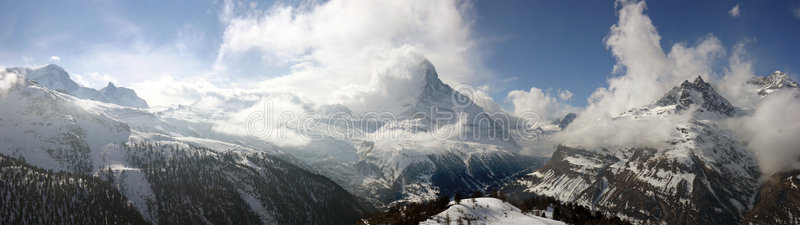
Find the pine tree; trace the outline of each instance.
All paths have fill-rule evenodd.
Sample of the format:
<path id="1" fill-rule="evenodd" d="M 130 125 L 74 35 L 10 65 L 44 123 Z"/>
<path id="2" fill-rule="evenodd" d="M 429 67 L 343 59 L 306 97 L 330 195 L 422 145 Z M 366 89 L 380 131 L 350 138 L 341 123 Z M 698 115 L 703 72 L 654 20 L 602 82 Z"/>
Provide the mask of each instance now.
<path id="1" fill-rule="evenodd" d="M 560 206 L 555 206 L 552 215 L 552 219 L 555 220 L 561 220 L 561 211 Z"/>
<path id="2" fill-rule="evenodd" d="M 483 197 L 483 193 L 481 191 L 477 190 L 475 191 L 474 191 L 470 197 L 471 198 L 478 198 Z"/>

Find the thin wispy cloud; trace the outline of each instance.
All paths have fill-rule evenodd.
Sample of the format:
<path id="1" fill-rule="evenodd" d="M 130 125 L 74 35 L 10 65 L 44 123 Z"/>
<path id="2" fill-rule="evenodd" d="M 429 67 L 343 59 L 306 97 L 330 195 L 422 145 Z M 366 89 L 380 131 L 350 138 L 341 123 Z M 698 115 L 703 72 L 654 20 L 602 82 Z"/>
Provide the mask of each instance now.
<path id="1" fill-rule="evenodd" d="M 794 7 L 790 9 L 790 12 L 798 19 L 800 19 L 800 7 Z"/>

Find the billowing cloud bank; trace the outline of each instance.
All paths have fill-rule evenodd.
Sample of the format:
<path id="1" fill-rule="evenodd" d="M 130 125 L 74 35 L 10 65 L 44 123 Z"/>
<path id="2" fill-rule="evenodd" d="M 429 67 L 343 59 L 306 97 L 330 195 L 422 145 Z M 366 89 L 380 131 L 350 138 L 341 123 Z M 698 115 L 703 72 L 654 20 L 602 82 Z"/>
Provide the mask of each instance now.
<path id="1" fill-rule="evenodd" d="M 576 112 L 580 110 L 568 104 L 561 102 L 555 97 L 540 89 L 532 86 L 529 91 L 519 90 L 513 90 L 509 92 L 505 100 L 513 104 L 513 114 L 518 116 L 528 113 L 535 113 L 546 123 L 562 117 L 570 112 Z M 558 92 L 558 97 L 563 101 L 569 100 L 572 96 L 571 92 L 567 90 L 563 90 Z"/>
<path id="2" fill-rule="evenodd" d="M 612 118 L 627 110 L 652 103 L 662 96 L 670 89 L 684 80 L 690 80 L 700 75 L 707 80 L 715 77 L 711 69 L 713 62 L 725 54 L 721 41 L 712 35 L 708 35 L 693 46 L 689 46 L 685 43 L 678 43 L 672 46 L 668 54 L 663 50 L 660 42 L 661 38 L 651 20 L 645 13 L 646 5 L 644 1 L 617 1 L 619 22 L 613 25 L 604 42 L 617 61 L 613 71 L 618 75 L 607 80 L 608 87 L 599 88 L 590 96 L 588 106 L 560 138 L 561 142 L 579 145 L 609 148 L 634 145 L 644 145 L 657 146 L 663 144 L 675 130 L 671 122 L 639 120 L 634 121 L 620 120 L 612 120 Z"/>
<path id="3" fill-rule="evenodd" d="M 756 152 L 762 172 L 767 175 L 786 169 L 800 169 L 800 133 L 800 116 L 797 116 L 800 111 L 800 91 L 796 89 L 779 91 L 772 93 L 759 102 L 755 112 L 751 115 L 741 118 L 732 119 L 727 125 L 746 143 L 748 148 Z"/>
<path id="4" fill-rule="evenodd" d="M 5 68 L 0 67 L 0 97 L 4 97 L 8 92 L 12 88 L 19 84 L 20 82 L 24 81 L 24 78 L 17 74 L 6 70 Z"/>
<path id="5" fill-rule="evenodd" d="M 482 84 L 494 78 L 491 72 L 485 68 L 481 57 L 480 40 L 473 32 L 473 9 L 470 1 L 402 1 L 333 0 L 324 2 L 305 2 L 295 6 L 279 4 L 266 8 L 251 3 L 226 1 L 219 15 L 224 31 L 213 70 L 204 76 L 189 78 L 161 77 L 132 85 L 146 99 L 156 99 L 151 105 L 182 104 L 211 109 L 222 108 L 237 111 L 229 123 L 217 125 L 216 129 L 223 132 L 243 135 L 242 128 L 249 115 L 263 109 L 265 100 L 274 103 L 274 111 L 300 113 L 340 104 L 357 113 L 378 112 L 400 113 L 417 100 L 426 79 L 421 63 L 427 59 L 434 65 L 440 79 L 468 97 L 488 112 L 506 111 L 487 94 L 491 87 Z M 565 115 L 567 110 L 576 111 L 572 106 L 560 103 L 554 98 L 534 87 L 531 92 L 518 91 L 508 97 L 518 112 L 533 112 L 549 120 Z M 561 99 L 570 100 L 572 93 L 565 90 L 558 93 Z M 301 145 L 308 141 L 281 141 Z"/>
<path id="6" fill-rule="evenodd" d="M 153 105 L 183 104 L 205 107 L 218 107 L 246 96 L 279 95 L 289 93 L 314 104 L 342 104 L 357 112 L 374 111 L 392 111 L 409 102 L 417 93 L 423 77 L 413 75 L 416 64 L 426 59 L 433 63 L 441 79 L 472 99 L 490 113 L 504 110 L 486 93 L 492 88 L 483 84 L 494 79 L 493 73 L 484 66 L 480 44 L 481 40 L 473 31 L 474 19 L 471 1 L 446 0 L 442 1 L 401 1 L 334 0 L 323 2 L 310 1 L 294 5 L 277 4 L 266 8 L 257 4 L 242 2 L 226 1 L 219 15 L 224 31 L 213 70 L 200 77 L 182 78 L 166 75 L 131 85 Z M 520 90 L 518 94 L 509 96 L 510 102 L 523 104 L 515 107 L 515 111 L 531 111 L 550 119 L 564 115 L 563 111 L 576 111 L 565 104 L 545 101 L 541 107 L 531 108 L 528 99 L 537 94 Z M 572 93 L 565 90 L 557 94 L 564 101 L 571 99 Z"/>
<path id="7" fill-rule="evenodd" d="M 248 73 L 246 64 L 253 56 L 259 64 L 290 67 L 289 73 L 279 77 L 266 79 L 256 85 L 242 87 L 291 92 L 317 103 L 328 104 L 343 104 L 356 111 L 392 109 L 407 102 L 405 98 L 419 93 L 419 85 L 425 77 L 413 77 L 414 69 L 424 57 L 433 63 L 444 81 L 453 84 L 476 81 L 487 78 L 477 75 L 483 72 L 476 47 L 477 42 L 472 35 L 471 5 L 467 2 L 457 1 L 402 1 L 335 0 L 321 3 L 313 2 L 297 6 L 277 5 L 265 10 L 254 9 L 247 6 L 228 2 L 225 11 L 221 17 L 226 27 L 215 67 L 221 73 Z"/>
<path id="8" fill-rule="evenodd" d="M 239 135 L 247 135 L 244 128 L 250 116 L 263 110 L 267 101 L 275 113 L 266 119 L 268 126 L 276 126 L 279 113 L 290 112 L 297 116 L 308 111 L 324 111 L 325 107 L 343 105 L 356 113 L 379 112 L 398 113 L 419 97 L 426 78 L 422 63 L 427 60 L 434 64 L 441 80 L 459 89 L 459 84 L 480 82 L 491 79 L 491 73 L 484 68 L 478 46 L 479 41 L 472 32 L 472 2 L 451 0 L 441 1 L 402 1 L 334 0 L 322 2 L 310 1 L 294 5 L 277 4 L 266 8 L 253 3 L 226 1 L 219 15 L 224 31 L 213 69 L 203 77 L 183 79 L 166 76 L 132 85 L 137 91 L 141 89 L 143 98 L 161 100 L 153 105 L 181 104 L 210 109 L 223 108 L 232 112 L 230 120 L 215 127 L 217 131 Z M 468 96 L 489 111 L 503 110 L 486 94 L 487 86 L 470 86 Z M 289 133 L 281 140 L 266 138 L 272 143 L 299 146 L 309 142 L 285 129 Z"/>

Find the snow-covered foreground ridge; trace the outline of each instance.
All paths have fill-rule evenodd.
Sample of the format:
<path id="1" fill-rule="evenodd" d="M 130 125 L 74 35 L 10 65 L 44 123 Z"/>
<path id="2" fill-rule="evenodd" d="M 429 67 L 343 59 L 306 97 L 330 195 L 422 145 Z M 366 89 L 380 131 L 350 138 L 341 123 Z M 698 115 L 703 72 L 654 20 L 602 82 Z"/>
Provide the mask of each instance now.
<path id="1" fill-rule="evenodd" d="M 485 197 L 478 198 L 463 199 L 459 203 L 451 202 L 449 208 L 442 212 L 420 223 L 422 225 L 469 224 L 504 225 L 562 225 L 566 223 L 534 215 L 522 213 L 521 210 L 507 202 L 495 198 Z"/>

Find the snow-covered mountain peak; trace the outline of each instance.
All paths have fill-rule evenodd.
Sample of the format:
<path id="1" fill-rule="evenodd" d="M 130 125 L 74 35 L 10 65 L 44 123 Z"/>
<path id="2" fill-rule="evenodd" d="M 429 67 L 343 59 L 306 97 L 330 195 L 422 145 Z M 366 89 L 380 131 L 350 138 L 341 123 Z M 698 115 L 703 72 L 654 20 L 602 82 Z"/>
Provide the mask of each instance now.
<path id="1" fill-rule="evenodd" d="M 464 113 L 470 118 L 485 111 L 481 107 L 476 104 L 467 96 L 459 92 L 449 85 L 441 81 L 436 70 L 431 62 L 427 60 L 423 60 L 420 65 L 419 70 L 424 71 L 425 77 L 421 92 L 415 104 L 404 113 L 408 116 L 421 112 L 430 114 L 433 107 L 438 111 L 450 112 L 455 114 Z M 432 117 L 437 115 L 428 115 Z"/>
<path id="2" fill-rule="evenodd" d="M 68 76 L 68 75 L 65 69 L 62 67 L 55 64 L 48 64 L 46 65 L 41 67 L 36 70 L 40 70 L 55 71 L 61 73 Z"/>
<path id="3" fill-rule="evenodd" d="M 718 94 L 711 85 L 698 76 L 693 82 L 685 81 L 672 89 L 660 99 L 655 102 L 655 106 L 668 106 L 675 105 L 677 110 L 679 111 L 687 109 L 692 105 L 697 105 L 700 111 L 717 112 L 724 115 L 733 116 L 736 110 L 734 106 L 726 99 Z"/>
<path id="4" fill-rule="evenodd" d="M 120 87 L 116 87 L 113 83 L 109 82 L 107 86 L 99 91 L 107 98 L 113 102 L 120 105 L 139 108 L 148 108 L 146 101 L 138 97 L 134 90 L 128 88 Z"/>
<path id="5" fill-rule="evenodd" d="M 764 96 L 778 89 L 789 88 L 797 88 L 799 87 L 798 83 L 792 80 L 786 73 L 780 71 L 776 71 L 766 76 L 757 76 L 751 79 L 748 83 L 758 86 L 757 94 Z"/>
<path id="6" fill-rule="evenodd" d="M 422 61 L 420 66 L 425 70 L 425 80 L 426 84 L 442 84 L 441 80 L 439 78 L 434 66 L 429 60 L 426 59 Z"/>
<path id="7" fill-rule="evenodd" d="M 427 111 L 429 107 L 435 105 L 442 108 L 448 109 L 452 109 L 453 105 L 451 98 L 454 93 L 454 91 L 449 85 L 445 84 L 440 80 L 437 72 L 432 63 L 427 60 L 423 60 L 420 65 L 420 69 L 424 71 L 425 77 L 422 90 L 417 103 L 417 109 Z"/>
<path id="8" fill-rule="evenodd" d="M 80 87 L 77 83 L 70 79 L 69 74 L 61 67 L 57 65 L 53 64 L 48 64 L 48 65 L 32 70 L 26 72 L 27 79 L 33 80 L 45 87 L 51 88 L 51 89 L 67 93 L 72 92 L 76 90 Z"/>
<path id="9" fill-rule="evenodd" d="M 105 89 L 113 90 L 117 88 L 116 87 L 112 82 L 108 82 L 108 84 L 106 88 Z"/>

